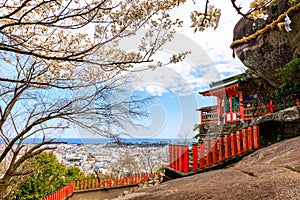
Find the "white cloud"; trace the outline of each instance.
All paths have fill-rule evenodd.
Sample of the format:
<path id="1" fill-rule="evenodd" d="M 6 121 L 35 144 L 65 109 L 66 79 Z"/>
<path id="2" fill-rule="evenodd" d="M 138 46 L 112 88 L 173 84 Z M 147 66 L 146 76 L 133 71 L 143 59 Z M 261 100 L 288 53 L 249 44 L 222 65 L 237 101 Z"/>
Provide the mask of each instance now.
<path id="1" fill-rule="evenodd" d="M 232 7 L 231 2 L 229 1 L 211 0 L 210 2 L 222 10 L 222 14 L 219 26 L 216 30 L 208 29 L 202 32 L 193 33 L 193 29 L 189 27 L 190 25 L 189 12 L 195 10 L 201 10 L 201 7 L 194 9 L 195 5 L 190 1 L 183 6 L 174 11 L 174 16 L 185 21 L 183 28 L 178 30 L 178 34 L 176 34 L 174 40 L 166 45 L 163 52 L 159 52 L 155 59 L 160 60 L 164 60 L 173 53 L 177 53 L 188 50 L 191 50 L 192 54 L 187 56 L 185 62 L 183 62 L 165 67 L 159 68 L 153 71 L 146 71 L 136 74 L 137 78 L 134 82 L 133 87 L 136 90 L 140 90 L 147 91 L 150 95 L 160 96 L 165 93 L 170 92 L 180 96 L 185 96 L 208 88 L 208 84 L 213 81 L 219 80 L 223 78 L 241 73 L 244 66 L 239 60 L 232 57 L 232 51 L 229 47 L 232 41 L 233 35 L 233 29 L 237 21 L 241 18 Z M 241 1 L 242 5 L 249 5 L 249 0 Z M 202 1 L 199 5 L 203 6 Z"/>
<path id="2" fill-rule="evenodd" d="M 191 85 L 195 89 L 203 87 L 202 83 L 206 84 L 217 79 L 223 78 L 241 73 L 245 66 L 237 59 L 232 57 L 232 49 L 230 49 L 230 44 L 232 43 L 233 35 L 233 30 L 235 25 L 241 17 L 236 12 L 232 6 L 230 1 L 211 0 L 210 3 L 214 4 L 217 8 L 221 8 L 222 13 L 218 30 L 208 29 L 203 32 L 199 32 L 193 33 L 193 29 L 189 27 L 191 22 L 187 16 L 187 11 L 200 10 L 204 7 L 199 7 L 193 8 L 198 5 L 191 2 L 188 2 L 187 4 L 176 11 L 176 17 L 184 19 L 184 28 L 177 31 L 194 41 L 202 50 L 201 52 L 196 52 L 196 54 L 200 54 L 204 53 L 209 57 L 205 59 L 212 61 L 207 67 L 201 60 L 201 55 L 197 62 L 193 63 L 195 67 L 203 76 L 194 76 L 195 74 L 191 73 L 191 66 L 187 71 L 186 67 L 179 70 L 180 72 Z M 238 1 L 238 5 L 241 5 L 246 12 L 250 2 L 250 0 L 246 0 L 242 1 Z M 203 2 L 197 4 L 202 6 Z"/>
<path id="3" fill-rule="evenodd" d="M 165 93 L 168 92 L 166 89 L 160 86 L 156 85 L 148 85 L 139 90 L 145 91 L 152 96 L 161 96 Z"/>

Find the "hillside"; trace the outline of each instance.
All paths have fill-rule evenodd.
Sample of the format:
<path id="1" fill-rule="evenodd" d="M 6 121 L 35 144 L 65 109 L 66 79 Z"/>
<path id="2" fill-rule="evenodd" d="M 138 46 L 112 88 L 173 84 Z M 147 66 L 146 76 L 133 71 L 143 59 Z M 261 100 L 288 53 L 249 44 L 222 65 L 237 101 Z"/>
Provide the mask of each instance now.
<path id="1" fill-rule="evenodd" d="M 259 150 L 252 154 L 246 157 L 241 161 L 226 169 L 217 170 L 179 179 L 172 180 L 153 187 L 146 188 L 125 196 L 121 199 L 154 199 L 156 200 L 173 199 L 241 199 L 245 200 L 262 199 L 278 200 L 287 199 L 300 200 L 300 136 L 280 142 Z"/>

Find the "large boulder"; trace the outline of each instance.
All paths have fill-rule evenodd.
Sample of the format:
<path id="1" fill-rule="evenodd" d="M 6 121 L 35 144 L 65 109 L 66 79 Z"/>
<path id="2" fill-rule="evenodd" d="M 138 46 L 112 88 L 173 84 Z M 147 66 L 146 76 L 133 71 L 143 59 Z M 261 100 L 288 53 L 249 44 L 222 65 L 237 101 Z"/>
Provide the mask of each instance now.
<path id="1" fill-rule="evenodd" d="M 282 139 L 291 138 L 296 136 L 300 136 L 300 107 L 295 106 L 295 107 L 288 108 L 277 112 L 265 115 L 260 116 L 251 121 L 250 126 L 256 125 L 260 125 L 261 134 L 263 141 L 267 143 Z"/>
<path id="2" fill-rule="evenodd" d="M 288 32 L 285 29 L 281 30 L 276 26 L 270 31 L 264 33 L 246 43 L 237 45 L 234 48 L 235 53 L 245 66 L 257 72 L 261 76 L 272 84 L 273 86 L 278 87 L 280 83 L 276 79 L 274 76 L 276 69 L 280 68 L 293 59 L 300 57 L 300 10 L 298 10 L 289 14 L 292 23 L 290 25 L 292 31 Z M 269 5 L 269 16 L 266 21 L 262 20 L 253 21 L 243 18 L 237 23 L 234 29 L 234 41 L 250 35 L 269 24 L 276 19 L 290 7 L 293 6 L 286 0 L 278 0 L 276 4 Z M 299 0 L 296 2 L 299 3 Z"/>

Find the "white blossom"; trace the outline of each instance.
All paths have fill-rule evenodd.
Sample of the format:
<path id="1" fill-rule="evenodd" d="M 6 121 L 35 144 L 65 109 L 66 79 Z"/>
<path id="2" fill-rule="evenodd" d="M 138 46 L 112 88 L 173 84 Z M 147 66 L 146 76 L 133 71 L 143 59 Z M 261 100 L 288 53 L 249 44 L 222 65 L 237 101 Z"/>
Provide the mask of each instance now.
<path id="1" fill-rule="evenodd" d="M 293 29 L 290 28 L 291 21 L 289 17 L 287 16 L 289 15 L 286 15 L 285 20 L 285 29 L 288 33 L 289 32 Z"/>

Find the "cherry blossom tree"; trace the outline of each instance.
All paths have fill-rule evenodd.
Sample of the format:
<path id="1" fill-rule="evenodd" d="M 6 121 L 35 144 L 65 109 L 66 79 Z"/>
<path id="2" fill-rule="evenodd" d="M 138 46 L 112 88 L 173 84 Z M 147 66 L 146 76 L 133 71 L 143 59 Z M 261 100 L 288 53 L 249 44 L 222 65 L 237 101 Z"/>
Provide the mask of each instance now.
<path id="1" fill-rule="evenodd" d="M 87 131 L 109 137 L 114 137 L 128 125 L 137 125 L 131 119 L 135 117 L 143 117 L 142 106 L 149 100 L 131 96 L 115 97 L 126 89 L 127 80 L 121 72 L 130 70 L 136 63 L 148 63 L 152 66 L 159 66 L 164 63 L 154 63 L 152 57 L 161 46 L 170 40 L 175 32 L 174 28 L 180 26 L 182 22 L 178 19 L 172 20 L 168 13 L 179 4 L 175 1 L 168 0 L 160 1 L 142 1 L 122 0 L 118 1 L 104 0 L 100 1 L 90 0 L 85 1 L 69 0 L 25 0 L 21 1 L 0 1 L 0 63 L 1 67 L 0 84 L 0 134 L 1 140 L 0 161 L 1 165 L 0 180 L 0 199 L 9 199 L 14 188 L 33 171 L 24 164 L 29 159 L 47 150 L 54 150 L 57 142 L 50 138 L 58 137 L 63 130 L 72 126 L 81 127 Z M 149 29 L 136 47 L 137 51 L 125 51 L 118 46 L 120 39 L 134 35 L 141 28 Z M 185 53 L 171 56 L 169 62 L 177 62 L 183 59 Z M 35 144 L 25 144 L 26 139 L 35 137 L 43 139 Z"/>
<path id="2" fill-rule="evenodd" d="M 170 56 L 169 60 L 164 63 L 153 60 L 153 55 L 162 48 L 165 43 L 170 42 L 175 32 L 175 27 L 182 27 L 182 20 L 170 18 L 170 12 L 175 8 L 186 2 L 185 0 L 87 0 L 1 0 L 0 5 L 0 134 L 1 139 L 0 158 L 0 199 L 9 199 L 14 188 L 33 171 L 24 164 L 29 159 L 47 150 L 53 150 L 57 142 L 48 138 L 72 126 L 79 126 L 93 133 L 111 137 L 118 137 L 112 131 L 116 133 L 123 131 L 127 125 L 138 125 L 129 119 L 136 117 L 143 117 L 143 105 L 147 100 L 132 96 L 120 99 L 116 98 L 116 94 L 126 90 L 127 79 L 122 72 L 134 71 L 134 65 L 146 62 L 151 69 L 170 63 L 175 63 L 183 60 L 187 52 L 181 52 Z M 220 9 L 215 8 L 206 0 L 205 11 L 195 11 L 191 13 L 192 25 L 196 31 L 202 31 L 209 27 L 217 28 L 219 22 L 220 14 Z M 141 29 L 148 29 L 133 51 L 124 51 L 119 44 L 122 39 L 133 36 Z M 43 138 L 40 142 L 28 145 L 24 143 L 26 139 L 33 137 Z M 260 13 L 260 6 L 269 1 L 255 0 L 253 14 L 257 9 Z M 235 0 L 231 0 L 234 7 L 240 13 L 240 8 L 236 6 Z"/>

